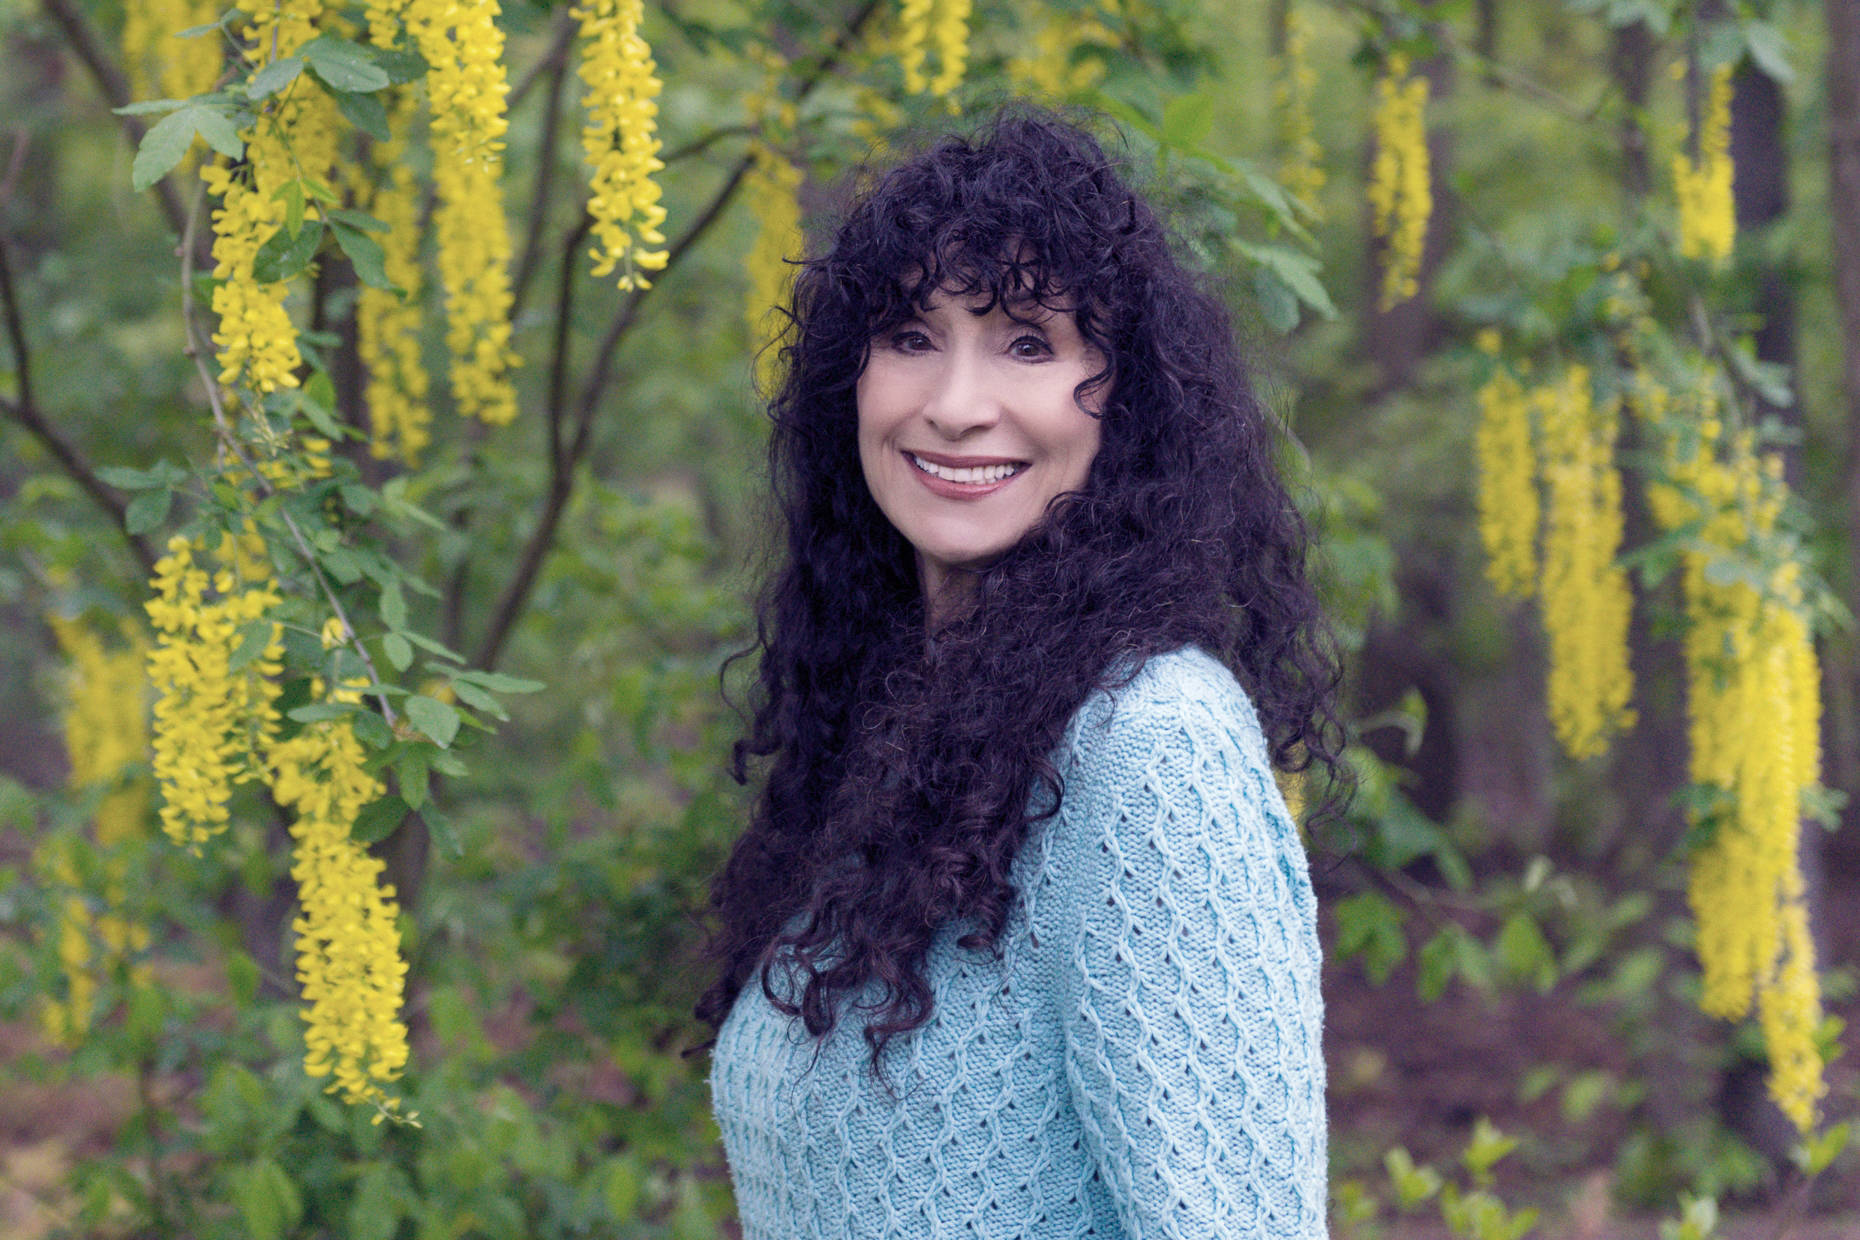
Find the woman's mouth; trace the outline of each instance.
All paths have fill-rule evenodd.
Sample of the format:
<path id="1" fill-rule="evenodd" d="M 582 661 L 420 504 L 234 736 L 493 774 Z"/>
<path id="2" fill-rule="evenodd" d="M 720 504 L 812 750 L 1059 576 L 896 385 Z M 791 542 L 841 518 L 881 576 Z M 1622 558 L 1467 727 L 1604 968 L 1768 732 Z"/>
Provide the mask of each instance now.
<path id="1" fill-rule="evenodd" d="M 949 483 L 974 486 L 990 485 L 1007 480 L 1027 468 L 1027 462 L 1004 461 L 962 466 L 958 466 L 931 461 L 907 451 L 903 454 L 917 470 L 930 477 Z"/>

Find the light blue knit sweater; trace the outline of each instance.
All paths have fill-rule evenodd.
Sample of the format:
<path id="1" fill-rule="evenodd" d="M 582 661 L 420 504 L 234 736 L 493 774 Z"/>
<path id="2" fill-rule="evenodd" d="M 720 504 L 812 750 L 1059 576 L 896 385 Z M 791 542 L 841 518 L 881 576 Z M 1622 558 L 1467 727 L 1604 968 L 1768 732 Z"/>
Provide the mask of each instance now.
<path id="1" fill-rule="evenodd" d="M 1066 789 L 1058 816 L 1036 825 L 1014 866 L 1019 899 L 996 957 L 955 946 L 965 926 L 945 926 L 927 957 L 936 1010 L 926 1026 L 892 1041 L 883 1058 L 885 1084 L 874 1078 L 856 1012 L 819 1041 L 773 1009 L 754 982 L 741 993 L 715 1044 L 712 1088 L 746 1240 L 1126 1237 L 1130 1240 L 1324 1237 L 1326 1150 L 1318 943 L 1304 855 L 1271 776 L 1253 706 L 1225 668 L 1203 652 L 1188 650 L 1152 658 L 1127 687 L 1093 695 L 1069 726 L 1058 760 Z"/>

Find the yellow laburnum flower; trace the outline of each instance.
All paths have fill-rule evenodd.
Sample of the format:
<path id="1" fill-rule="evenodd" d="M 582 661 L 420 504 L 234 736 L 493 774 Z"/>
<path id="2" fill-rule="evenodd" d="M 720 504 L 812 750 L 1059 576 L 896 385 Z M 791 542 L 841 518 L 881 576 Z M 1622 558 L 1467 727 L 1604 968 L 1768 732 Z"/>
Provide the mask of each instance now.
<path id="1" fill-rule="evenodd" d="M 1553 729 L 1566 752 L 1578 759 L 1599 755 L 1615 733 L 1633 723 L 1629 702 L 1633 682 L 1628 663 L 1628 631 L 1632 601 L 1625 571 L 1615 561 L 1622 537 L 1621 481 L 1612 456 L 1618 427 L 1613 410 L 1594 408 L 1587 368 L 1572 365 L 1561 380 L 1535 393 L 1543 435 L 1543 465 L 1547 503 L 1543 541 L 1542 613 L 1549 646 L 1548 706 Z"/>
<path id="2" fill-rule="evenodd" d="M 1105 48 L 1115 46 L 1116 38 L 1097 15 L 1046 13 L 1026 55 L 1011 56 L 1006 64 L 1009 79 L 1019 93 L 1062 100 L 1092 89 L 1104 78 L 1108 66 L 1102 55 L 1079 56 L 1081 47 Z"/>
<path id="3" fill-rule="evenodd" d="M 221 40 L 213 34 L 177 39 L 177 33 L 215 22 L 222 8 L 215 0 L 126 0 L 124 7 L 123 56 L 134 99 L 185 99 L 212 89 L 223 65 Z"/>
<path id="4" fill-rule="evenodd" d="M 1697 140 L 1698 157 L 1695 161 L 1683 152 L 1675 156 L 1673 165 L 1679 224 L 1679 253 L 1684 257 L 1723 262 L 1731 253 L 1736 229 L 1733 193 L 1733 166 L 1730 151 L 1730 110 L 1732 91 L 1732 65 L 1725 64 L 1712 71 Z"/>
<path id="5" fill-rule="evenodd" d="M 146 779 L 134 774 L 148 756 L 146 642 L 132 630 L 128 645 L 108 649 L 96 633 L 73 621 L 54 616 L 48 622 L 70 662 L 66 679 L 63 729 L 70 762 L 69 787 L 76 793 L 107 789 L 96 811 L 95 836 L 103 858 L 86 882 L 75 855 L 79 842 L 70 836 L 53 837 L 37 860 L 51 888 L 63 890 L 53 935 L 65 977 L 64 998 L 48 997 L 41 1009 L 41 1024 L 53 1042 L 72 1046 L 88 1032 L 101 987 L 127 959 L 149 947 L 148 927 L 128 914 L 127 860 L 118 847 L 144 835 L 150 797 Z M 131 985 L 146 980 L 145 965 L 129 969 Z"/>
<path id="6" fill-rule="evenodd" d="M 666 214 L 654 173 L 663 169 L 656 130 L 657 100 L 661 87 L 649 46 L 639 32 L 644 10 L 642 0 L 589 0 L 570 12 L 580 23 L 582 51 L 579 73 L 588 90 L 583 100 L 588 119 L 582 131 L 585 156 L 593 171 L 588 209 L 593 220 L 595 276 L 605 277 L 621 265 L 620 289 L 650 288 L 649 278 L 641 273 L 662 270 L 668 259 L 662 227 Z"/>
<path id="7" fill-rule="evenodd" d="M 939 66 L 937 74 L 928 84 L 929 93 L 941 97 L 946 96 L 961 86 L 966 70 L 970 38 L 969 21 L 973 0 L 940 0 L 932 27 L 932 36 L 938 50 Z"/>
<path id="8" fill-rule="evenodd" d="M 1666 480 L 1650 491 L 1650 510 L 1662 528 L 1697 530 L 1683 560 L 1691 781 L 1718 796 L 1692 818 L 1709 833 L 1690 859 L 1687 897 L 1697 923 L 1704 1011 L 1734 1021 L 1756 1007 L 1770 1058 L 1769 1092 L 1800 1132 L 1810 1132 L 1825 1084 L 1814 1035 L 1822 1014 L 1797 855 L 1804 797 L 1820 781 L 1820 673 L 1804 611 L 1799 566 L 1791 560 L 1771 570 L 1767 582 L 1752 581 L 1749 565 L 1762 559 L 1786 499 L 1777 458 L 1759 459 L 1748 431 L 1725 438 L 1714 392 L 1696 395 L 1687 436 L 1675 418 L 1654 428 L 1665 436 Z M 1649 406 L 1663 412 L 1673 404 L 1663 392 Z"/>
<path id="9" fill-rule="evenodd" d="M 377 459 L 395 458 L 414 466 L 431 440 L 430 383 L 421 348 L 423 270 L 420 261 L 421 240 L 419 192 L 409 158 L 409 133 L 416 109 L 412 95 L 403 92 L 389 104 L 389 141 L 375 145 L 373 162 L 378 183 L 368 188 L 366 201 L 372 214 L 388 227 L 378 237 L 383 249 L 383 272 L 398 290 L 363 286 L 357 294 L 356 322 L 359 354 L 367 370 L 365 396 L 371 431 L 370 453 Z"/>
<path id="10" fill-rule="evenodd" d="M 383 864 L 350 838 L 358 813 L 383 792 L 380 782 L 366 771 L 364 750 L 347 718 L 312 723 L 291 739 L 274 744 L 269 751 L 270 784 L 278 804 L 295 813 L 292 876 L 298 886 L 301 914 L 292 922 L 297 944 L 297 978 L 303 988 L 307 1074 L 331 1079 L 327 1088 L 352 1103 L 369 1102 L 392 1114 L 397 1102 L 383 1087 L 400 1077 L 408 1058 L 407 1030 L 400 1017 L 407 966 L 401 954 L 394 889 L 379 882 Z"/>
<path id="11" fill-rule="evenodd" d="M 1535 593 L 1538 566 L 1536 548 L 1540 515 L 1537 456 L 1532 433 L 1532 402 L 1510 369 L 1500 366 L 1476 395 L 1481 415 L 1475 439 L 1478 464 L 1477 506 L 1480 534 L 1487 558 L 1487 574 L 1498 594 L 1524 599 Z"/>
<path id="12" fill-rule="evenodd" d="M 243 583 L 227 567 L 211 572 L 197 560 L 197 547 L 177 535 L 156 567 L 153 598 L 145 605 L 157 638 L 148 658 L 148 678 L 158 695 L 154 710 L 153 767 L 163 795 L 160 821 L 175 843 L 196 848 L 228 825 L 227 802 L 235 785 L 256 777 L 259 754 L 280 719 L 274 705 L 283 649 L 281 624 L 267 618 L 282 599 L 270 585 Z"/>
<path id="13" fill-rule="evenodd" d="M 334 159 L 339 126 L 335 105 L 326 93 L 306 86 L 267 99 L 264 112 L 243 135 L 246 157 L 237 174 L 218 162 L 203 167 L 201 176 L 210 190 L 221 202 L 213 213 L 215 278 L 212 307 L 220 322 L 212 339 L 218 350 L 221 383 L 246 385 L 260 393 L 296 386 L 301 359 L 294 326 L 285 305 L 288 289 L 286 282 L 260 283 L 253 263 L 262 246 L 286 223 L 286 208 L 281 192 L 287 183 L 304 178 L 326 184 Z M 245 45 L 255 70 L 293 52 L 318 34 L 324 7 L 320 0 L 283 0 L 253 15 Z M 305 213 L 315 219 L 320 210 L 311 199 Z"/>
<path id="14" fill-rule="evenodd" d="M 1381 306 L 1384 310 L 1415 295 L 1432 209 L 1430 160 L 1426 137 L 1425 110 L 1430 86 L 1426 76 L 1411 76 L 1408 56 L 1399 52 L 1390 55 L 1375 88 L 1376 98 L 1372 121 L 1376 144 L 1368 192 L 1374 235 L 1384 242 Z"/>
<path id="15" fill-rule="evenodd" d="M 929 83 L 924 71 L 927 56 L 935 0 L 902 0 L 899 31 L 897 37 L 897 50 L 904 78 L 905 91 L 910 94 L 918 94 L 925 91 Z"/>
<path id="16" fill-rule="evenodd" d="M 437 242 L 437 267 L 445 296 L 451 389 L 458 411 L 493 425 L 506 425 L 517 416 L 516 395 L 508 372 L 520 362 L 511 345 L 510 239 L 501 186 L 508 86 L 503 59 L 504 38 L 494 21 L 501 9 L 495 0 L 405 0 L 406 27 L 429 67 L 426 81 L 431 113 L 430 135 L 438 200 L 433 219 Z"/>
<path id="17" fill-rule="evenodd" d="M 790 261 L 799 257 L 802 249 L 800 191 L 803 178 L 801 170 L 768 145 L 759 141 L 752 150 L 752 162 L 745 188 L 748 201 L 754 204 L 758 219 L 757 235 L 745 263 L 749 286 L 745 307 L 755 359 L 755 374 L 758 390 L 769 391 L 778 381 L 780 360 L 778 353 L 784 320 L 781 308 L 787 304 L 795 273 Z"/>
<path id="18" fill-rule="evenodd" d="M 1272 96 L 1280 154 L 1279 176 L 1283 185 L 1305 206 L 1315 213 L 1326 177 L 1322 164 L 1324 151 L 1317 137 L 1312 107 L 1318 78 L 1308 59 L 1309 22 L 1300 9 L 1288 6 L 1285 13 L 1283 54 L 1274 58 L 1272 68 Z"/>

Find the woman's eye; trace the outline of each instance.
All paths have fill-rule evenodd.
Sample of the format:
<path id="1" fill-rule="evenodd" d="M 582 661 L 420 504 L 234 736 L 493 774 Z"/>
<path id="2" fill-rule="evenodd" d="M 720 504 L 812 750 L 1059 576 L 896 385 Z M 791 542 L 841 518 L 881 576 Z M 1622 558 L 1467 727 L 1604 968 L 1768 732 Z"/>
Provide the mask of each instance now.
<path id="1" fill-rule="evenodd" d="M 1011 351 L 1016 357 L 1028 358 L 1043 357 L 1051 353 L 1051 347 L 1044 338 L 1034 335 L 1024 335 L 1015 339 L 1011 346 Z"/>
<path id="2" fill-rule="evenodd" d="M 928 339 L 923 332 L 911 329 L 896 331 L 891 338 L 892 346 L 898 350 L 908 352 L 919 351 L 930 346 Z"/>

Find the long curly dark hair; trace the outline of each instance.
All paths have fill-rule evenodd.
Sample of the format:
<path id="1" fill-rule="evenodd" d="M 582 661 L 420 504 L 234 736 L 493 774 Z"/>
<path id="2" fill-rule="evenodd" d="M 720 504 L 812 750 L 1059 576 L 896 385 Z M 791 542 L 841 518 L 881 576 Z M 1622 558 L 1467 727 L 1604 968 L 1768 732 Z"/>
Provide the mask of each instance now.
<path id="1" fill-rule="evenodd" d="M 773 487 L 787 542 L 760 603 L 754 714 L 733 755 L 736 778 L 762 777 L 750 823 L 712 889 L 718 976 L 698 1003 L 697 1016 L 717 1027 L 755 976 L 771 1002 L 817 1036 L 832 1028 L 850 1000 L 859 1002 L 875 1069 L 886 1041 L 925 1023 L 934 1007 L 923 964 L 938 927 L 961 918 L 965 949 L 994 949 L 1016 896 L 1009 869 L 1032 824 L 1053 811 L 1064 791 L 1051 757 L 1085 698 L 1156 654 L 1195 643 L 1227 662 L 1250 694 L 1280 769 L 1324 768 L 1329 789 L 1343 789 L 1335 648 L 1306 571 L 1307 529 L 1277 471 L 1275 429 L 1253 394 L 1225 307 L 1173 258 L 1166 230 L 1088 133 L 1046 112 L 1007 111 L 973 140 L 951 137 L 891 171 L 855 200 L 828 253 L 802 264 L 795 284 L 781 382 L 771 401 Z M 874 338 L 924 310 L 934 293 L 1075 308 L 1080 333 L 1110 364 L 1077 393 L 1104 386 L 1100 446 L 1083 490 L 1056 498 L 1028 537 L 977 576 L 972 602 L 928 632 L 912 549 L 879 511 L 864 482 L 856 441 L 855 386 Z M 796 990 L 780 994 L 763 967 L 779 959 Z"/>

